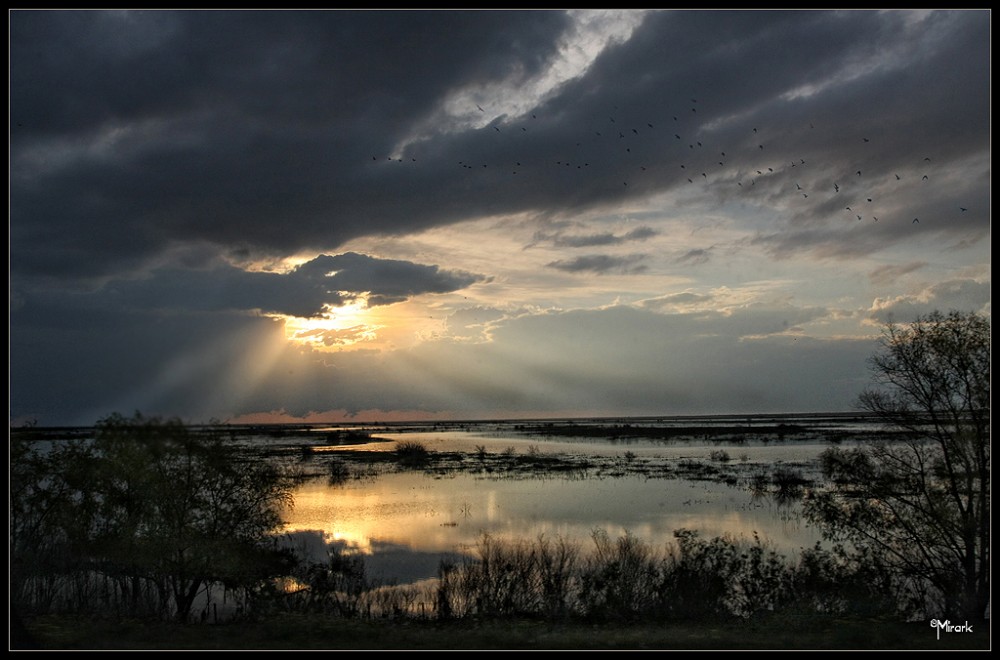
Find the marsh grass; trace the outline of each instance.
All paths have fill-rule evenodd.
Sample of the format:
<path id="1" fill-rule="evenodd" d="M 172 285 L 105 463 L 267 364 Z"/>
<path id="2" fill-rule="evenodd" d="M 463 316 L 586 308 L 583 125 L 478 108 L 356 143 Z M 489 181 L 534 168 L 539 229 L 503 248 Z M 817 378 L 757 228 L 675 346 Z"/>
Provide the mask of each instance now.
<path id="1" fill-rule="evenodd" d="M 418 441 L 408 440 L 398 443 L 393 453 L 401 465 L 409 467 L 422 467 L 427 465 L 430 459 L 430 452 L 424 444 Z"/>

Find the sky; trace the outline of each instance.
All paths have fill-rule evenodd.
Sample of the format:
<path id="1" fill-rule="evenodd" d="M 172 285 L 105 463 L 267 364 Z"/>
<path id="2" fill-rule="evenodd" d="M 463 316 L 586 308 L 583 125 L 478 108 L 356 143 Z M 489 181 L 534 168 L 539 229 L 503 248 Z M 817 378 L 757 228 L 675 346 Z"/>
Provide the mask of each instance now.
<path id="1" fill-rule="evenodd" d="M 872 376 L 868 364 L 885 321 L 907 322 L 934 310 L 990 313 L 990 12 L 986 10 L 709 10 L 9 11 L 10 34 L 10 384 L 10 424 L 89 425 L 113 413 L 174 417 L 193 423 L 324 422 L 852 411 Z"/>

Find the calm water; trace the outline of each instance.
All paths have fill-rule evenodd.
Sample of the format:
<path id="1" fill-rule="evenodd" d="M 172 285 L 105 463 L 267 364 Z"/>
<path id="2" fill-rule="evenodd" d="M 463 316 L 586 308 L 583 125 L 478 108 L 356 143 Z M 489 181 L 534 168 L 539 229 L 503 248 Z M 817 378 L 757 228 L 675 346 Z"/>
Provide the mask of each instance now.
<path id="1" fill-rule="evenodd" d="M 296 544 L 314 559 L 322 561 L 328 548 L 364 554 L 370 578 L 403 583 L 434 577 L 442 556 L 475 555 L 474 547 L 482 532 L 508 539 L 533 540 L 541 535 L 574 539 L 586 552 L 593 548 L 591 534 L 599 528 L 614 537 L 629 533 L 659 548 L 673 541 L 674 531 L 683 528 L 698 530 L 705 539 L 724 534 L 750 539 L 755 532 L 779 550 L 792 555 L 820 539 L 819 533 L 801 519 L 798 503 L 779 505 L 770 497 L 755 497 L 744 484 L 730 485 L 713 480 L 632 476 L 598 477 L 577 474 L 542 478 L 498 478 L 484 472 L 435 475 L 411 471 L 385 473 L 373 478 L 330 486 L 324 477 L 302 485 L 295 494 L 295 506 L 286 514 L 287 529 Z M 434 452 L 535 454 L 597 457 L 604 461 L 652 461 L 664 464 L 701 462 L 718 466 L 731 473 L 747 475 L 756 470 L 769 471 L 780 463 L 808 474 L 820 452 L 831 445 L 822 432 L 788 441 L 729 444 L 717 442 L 530 436 L 519 435 L 509 424 L 444 428 L 408 428 L 398 433 L 387 427 L 374 432 L 378 441 L 364 445 L 367 450 L 392 451 L 398 441 L 418 441 Z M 854 425 L 857 430 L 865 423 L 833 420 L 828 428 L 820 424 L 809 427 L 816 430 Z M 731 459 L 724 464 L 711 459 L 712 452 L 726 451 Z M 349 447 L 322 446 L 319 451 L 342 452 Z"/>

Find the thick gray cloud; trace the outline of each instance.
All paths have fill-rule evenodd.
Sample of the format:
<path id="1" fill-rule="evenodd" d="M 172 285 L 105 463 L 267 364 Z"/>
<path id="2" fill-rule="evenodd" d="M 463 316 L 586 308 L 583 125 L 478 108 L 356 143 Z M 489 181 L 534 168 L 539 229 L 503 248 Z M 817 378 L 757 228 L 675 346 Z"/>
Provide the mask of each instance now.
<path id="1" fill-rule="evenodd" d="M 11 415 L 85 424 L 111 411 L 178 414 L 201 419 L 269 410 L 487 410 L 603 406 L 636 413 L 830 409 L 847 406 L 860 358 L 873 346 L 861 340 L 789 339 L 787 332 L 836 315 L 822 303 L 743 306 L 744 312 L 667 313 L 685 305 L 706 307 L 713 289 L 799 276 L 746 266 L 743 253 L 763 249 L 772 265 L 808 259 L 862 260 L 869 297 L 837 317 L 903 318 L 935 308 L 990 309 L 989 276 L 967 279 L 953 268 L 990 238 L 990 11 L 655 11 L 643 13 L 629 37 L 612 42 L 579 72 L 533 96 L 528 92 L 593 43 L 574 40 L 574 14 L 558 11 L 14 11 L 10 13 L 10 291 Z M 556 309 L 578 305 L 596 274 L 641 274 L 644 290 L 621 291 L 646 307 L 507 316 L 497 310 L 534 304 L 516 296 L 545 287 L 474 266 L 472 273 L 426 255 L 416 239 L 404 262 L 361 253 L 364 239 L 398 239 L 479 219 L 543 229 L 534 238 L 554 279 L 572 280 L 579 298 L 550 297 Z M 285 342 L 282 324 L 260 313 L 310 316 L 359 297 L 373 307 L 487 283 L 501 280 L 511 300 L 478 299 L 469 309 L 444 309 L 446 338 L 394 353 L 319 354 Z M 360 328 L 315 329 L 321 343 L 334 347 L 357 338 Z M 290 273 L 259 271 L 260 263 L 311 258 Z M 693 248 L 688 231 L 701 224 L 724 232 Z M 672 266 L 683 294 L 648 282 Z M 697 272 L 718 267 L 715 280 L 694 281 Z M 908 252 L 919 244 L 949 257 Z M 616 252 L 643 241 L 642 254 Z M 493 251 L 498 272 L 509 255 Z M 968 263 L 970 272 L 987 273 L 982 263 Z M 477 235 L 475 253 L 490 252 Z"/>
<path id="2" fill-rule="evenodd" d="M 48 305 L 69 309 L 88 307 L 112 313 L 119 310 L 171 312 L 255 311 L 304 317 L 320 317 L 328 307 L 338 307 L 363 297 L 369 307 L 401 302 L 417 295 L 454 292 L 486 279 L 482 276 L 399 260 L 379 259 L 355 253 L 321 255 L 285 273 L 250 272 L 228 265 L 217 265 L 209 269 L 159 269 L 140 279 L 113 281 L 95 291 L 66 294 L 47 294 Z"/>
<path id="3" fill-rule="evenodd" d="M 581 77 L 570 80 L 521 117 L 496 113 L 485 127 L 433 126 L 400 154 L 395 147 L 439 113 L 445 97 L 479 85 L 528 80 L 553 60 L 570 20 L 559 11 L 328 11 L 90 12 L 14 11 L 11 17 L 11 267 L 14 275 L 53 278 L 96 276 L 139 267 L 177 242 L 203 242 L 277 257 L 304 250 L 333 251 L 347 239 L 374 233 L 400 233 L 486 214 L 525 212 L 561 214 L 698 183 L 707 201 L 789 206 L 789 224 L 766 233 L 778 254 L 817 247 L 830 254 L 850 254 L 874 249 L 835 230 L 850 207 L 875 193 L 881 225 L 924 216 L 917 231 L 946 233 L 956 240 L 982 240 L 988 231 L 989 21 L 989 12 L 650 12 L 629 41 L 608 48 Z M 930 221 L 959 206 L 970 209 L 944 223 Z M 880 245 L 900 239 L 885 228 Z"/>

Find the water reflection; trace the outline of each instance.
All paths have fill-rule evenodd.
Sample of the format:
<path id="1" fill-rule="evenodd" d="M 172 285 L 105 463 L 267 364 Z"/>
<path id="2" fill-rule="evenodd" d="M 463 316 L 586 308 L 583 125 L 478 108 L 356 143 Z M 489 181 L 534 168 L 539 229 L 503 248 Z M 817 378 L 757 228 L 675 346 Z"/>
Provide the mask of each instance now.
<path id="1" fill-rule="evenodd" d="M 302 485 L 296 493 L 294 508 L 287 513 L 288 529 L 300 541 L 309 537 L 308 550 L 313 560 L 323 561 L 327 547 L 365 554 L 370 576 L 401 583 L 434 577 L 441 556 L 470 554 L 482 532 L 509 539 L 534 539 L 541 535 L 573 539 L 589 551 L 592 531 L 601 528 L 613 537 L 628 532 L 656 546 L 672 541 L 675 529 L 690 528 L 707 538 L 724 534 L 750 538 L 755 531 L 778 549 L 790 553 L 813 544 L 820 536 L 800 519 L 796 502 L 780 507 L 772 499 L 756 497 L 745 488 L 715 482 L 627 477 L 600 479 L 489 479 L 477 474 L 457 473 L 437 477 L 418 472 L 385 473 L 376 479 L 332 485 L 320 477 Z"/>

